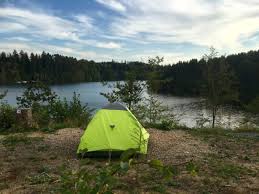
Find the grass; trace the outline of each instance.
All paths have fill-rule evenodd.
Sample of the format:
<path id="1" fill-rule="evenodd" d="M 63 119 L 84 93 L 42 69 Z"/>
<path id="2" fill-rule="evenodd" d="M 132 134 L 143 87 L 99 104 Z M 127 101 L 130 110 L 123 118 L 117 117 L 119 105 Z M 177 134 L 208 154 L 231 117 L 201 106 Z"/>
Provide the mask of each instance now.
<path id="1" fill-rule="evenodd" d="M 56 181 L 55 177 L 54 177 L 50 175 L 46 172 L 42 172 L 42 173 L 34 175 L 28 176 L 26 177 L 26 181 L 30 183 L 32 185 L 47 183 L 50 183 L 54 181 L 55 179 Z"/>
<path id="2" fill-rule="evenodd" d="M 252 126 L 248 126 L 244 125 L 246 126 L 241 126 L 236 129 L 235 131 L 237 132 L 252 133 L 258 133 L 259 136 L 259 128 L 257 127 Z"/>
<path id="3" fill-rule="evenodd" d="M 247 135 L 242 134 L 242 132 L 256 132 L 247 130 L 246 131 L 242 130 L 233 130 L 221 128 L 195 128 L 193 129 L 185 130 L 188 132 L 192 135 L 204 138 L 206 140 L 210 139 L 226 140 L 226 138 L 232 140 L 237 141 L 241 141 L 243 142 L 248 140 L 251 141 L 259 141 L 259 134 L 248 133 Z"/>
<path id="4" fill-rule="evenodd" d="M 23 143 L 21 144 L 29 145 L 33 143 L 33 141 L 40 141 L 44 138 L 38 137 L 29 137 L 23 134 L 21 135 L 9 135 L 5 137 L 2 141 L 2 144 L 7 147 L 14 147 L 18 144 L 19 144 Z"/>
<path id="5" fill-rule="evenodd" d="M 67 138 L 70 134 L 65 139 L 66 141 L 58 141 L 60 137 L 61 132 L 57 134 L 44 133 L 40 133 L 43 137 L 47 136 L 52 138 L 32 137 L 27 134 L 6 135 L 2 137 L 1 141 L 5 147 L 10 147 L 17 148 L 14 152 L 7 149 L 6 155 L 11 157 L 4 159 L 4 155 L 0 155 L 1 168 L 6 169 L 4 173 L 0 174 L 0 194 L 2 189 L 11 189 L 14 184 L 18 184 L 16 180 L 20 180 L 19 185 L 23 185 L 27 192 L 49 193 L 54 192 L 60 192 L 59 188 L 66 187 L 65 191 L 69 191 L 71 185 L 75 190 L 75 185 L 83 187 L 85 183 L 78 175 L 79 171 L 88 173 L 85 180 L 90 180 L 91 184 L 101 181 L 107 181 L 114 190 L 115 193 L 139 193 L 143 192 L 160 193 L 228 193 L 230 187 L 233 194 L 237 193 L 238 189 L 246 189 L 241 193 L 258 193 L 259 189 L 258 185 L 259 181 L 259 141 L 252 137 L 247 137 L 239 136 L 238 133 L 221 129 L 197 129 L 191 130 L 178 131 L 185 137 L 195 139 L 199 142 L 208 145 L 212 151 L 195 155 L 192 160 L 186 163 L 185 159 L 182 164 L 181 161 L 172 161 L 173 164 L 181 164 L 174 166 L 170 166 L 173 176 L 167 179 L 162 179 L 161 172 L 142 164 L 132 168 L 125 174 L 116 174 L 117 183 L 113 184 L 108 180 L 106 166 L 107 158 L 102 159 L 86 158 L 79 160 L 76 156 L 67 152 L 67 148 L 76 150 L 77 142 L 71 145 Z M 48 144 L 50 139 L 55 137 L 56 141 L 52 144 Z M 112 164 L 119 164 L 119 160 L 112 160 Z M 245 186 L 244 182 L 248 183 L 249 187 Z M 175 151 L 181 153 L 183 149 Z M 0 149 L 0 154 L 5 153 Z M 61 169 L 62 164 L 66 164 Z M 71 139 L 75 136 L 71 136 Z"/>
<path id="6" fill-rule="evenodd" d="M 231 161 L 221 160 L 223 159 L 214 154 L 210 154 L 208 158 L 208 168 L 210 171 L 212 173 L 218 177 L 225 179 L 239 179 L 243 176 L 249 175 L 254 176 L 256 176 L 257 171 L 253 171 L 246 167 L 241 164 L 235 162 L 230 160 Z"/>

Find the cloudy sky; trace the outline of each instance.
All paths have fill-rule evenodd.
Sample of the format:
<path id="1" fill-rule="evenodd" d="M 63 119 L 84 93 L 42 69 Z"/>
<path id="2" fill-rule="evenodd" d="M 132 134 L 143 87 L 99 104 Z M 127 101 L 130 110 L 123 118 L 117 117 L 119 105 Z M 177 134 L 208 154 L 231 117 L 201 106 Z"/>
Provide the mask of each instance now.
<path id="1" fill-rule="evenodd" d="M 80 58 L 92 59 L 97 61 L 112 60 L 140 60 L 144 61 L 149 57 L 164 56 L 166 64 L 193 58 L 199 58 L 207 51 L 208 47 L 213 46 L 222 54 L 228 54 L 259 49 L 259 0 L 136 0 L 30 0 L 0 0 L 0 51 L 10 52 L 14 49 L 40 53 L 44 50 L 51 53 L 57 53 Z"/>

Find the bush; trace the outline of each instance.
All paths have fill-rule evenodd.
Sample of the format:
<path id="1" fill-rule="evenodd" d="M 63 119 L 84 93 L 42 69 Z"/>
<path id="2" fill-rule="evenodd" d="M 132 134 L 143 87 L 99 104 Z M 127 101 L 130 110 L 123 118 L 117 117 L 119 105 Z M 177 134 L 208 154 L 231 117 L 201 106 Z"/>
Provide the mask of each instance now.
<path id="1" fill-rule="evenodd" d="M 151 94 L 148 99 L 147 97 L 145 101 L 142 105 L 135 106 L 133 110 L 133 112 L 141 123 L 146 127 L 151 127 L 163 130 L 170 130 L 175 128 L 180 125 L 178 125 L 178 121 L 175 116 L 169 109 L 167 106 L 162 105 L 162 103 L 153 96 Z"/>
<path id="2" fill-rule="evenodd" d="M 72 101 L 68 102 L 66 99 L 60 100 L 55 93 L 51 91 L 51 90 L 48 86 L 41 82 L 32 82 L 28 84 L 27 88 L 21 97 L 17 97 L 17 100 L 20 107 L 32 108 L 33 119 L 35 123 L 36 128 L 44 129 L 48 131 L 61 127 L 80 127 L 84 126 L 89 122 L 91 110 L 89 109 L 87 105 L 83 105 L 80 101 L 80 95 L 74 93 Z"/>
<path id="3" fill-rule="evenodd" d="M 48 106 L 41 105 L 37 103 L 34 103 L 32 107 L 32 113 L 34 122 L 36 123 L 38 128 L 48 127 L 50 120 L 49 110 Z"/>
<path id="4" fill-rule="evenodd" d="M 14 125 L 16 121 L 15 113 L 15 109 L 11 107 L 11 106 L 6 103 L 1 103 L 0 106 L 0 131 L 6 130 L 12 128 Z"/>
<path id="5" fill-rule="evenodd" d="M 174 129 L 178 126 L 174 121 L 170 120 L 163 120 L 160 122 L 151 123 L 147 123 L 146 122 L 145 127 L 154 128 L 167 131 Z"/>
<path id="6" fill-rule="evenodd" d="M 65 98 L 63 101 L 59 99 L 55 101 L 49 105 L 49 114 L 53 123 L 66 123 L 68 127 L 85 127 L 88 122 L 89 122 L 91 115 L 92 110 L 89 108 L 87 104 L 83 106 L 80 100 L 80 95 L 74 92 L 73 96 L 72 101 L 68 102 Z"/>

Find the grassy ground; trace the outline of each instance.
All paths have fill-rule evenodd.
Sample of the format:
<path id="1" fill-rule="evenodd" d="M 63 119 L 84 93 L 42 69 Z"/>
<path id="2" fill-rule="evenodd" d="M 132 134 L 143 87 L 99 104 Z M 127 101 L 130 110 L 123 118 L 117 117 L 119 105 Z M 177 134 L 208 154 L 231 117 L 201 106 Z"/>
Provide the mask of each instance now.
<path id="1" fill-rule="evenodd" d="M 150 134 L 149 151 L 146 159 L 159 159 L 172 168 L 174 173 L 172 177 L 168 179 L 162 179 L 160 172 L 149 168 L 144 164 L 137 165 L 124 176 L 117 177 L 121 182 L 115 186 L 114 192 L 117 193 L 259 193 L 259 139 L 257 135 L 250 135 L 246 133 L 237 133 L 218 130 L 179 130 L 163 132 L 153 129 L 149 129 Z M 83 166 L 89 171 L 98 171 L 107 164 L 108 159 L 78 159 L 76 155 L 76 150 L 83 131 L 79 129 L 63 129 L 54 133 L 32 132 L 18 134 L 0 135 L 0 193 L 61 193 L 59 189 L 64 181 L 62 178 L 64 171 L 70 171 L 75 172 L 78 168 Z M 117 163 L 117 160 L 113 160 L 112 163 Z"/>

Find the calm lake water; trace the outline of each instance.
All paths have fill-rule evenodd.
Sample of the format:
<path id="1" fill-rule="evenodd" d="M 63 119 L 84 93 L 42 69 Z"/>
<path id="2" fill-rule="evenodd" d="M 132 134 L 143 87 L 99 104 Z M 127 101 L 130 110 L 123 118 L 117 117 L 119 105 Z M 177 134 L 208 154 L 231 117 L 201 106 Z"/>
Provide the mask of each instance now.
<path id="1" fill-rule="evenodd" d="M 156 95 L 156 96 L 163 104 L 168 106 L 176 116 L 180 123 L 189 127 L 195 127 L 202 114 L 206 118 L 210 118 L 210 111 L 200 105 L 199 102 L 202 100 L 198 98 L 193 98 L 172 96 Z M 99 92 L 107 92 L 111 90 L 108 86 L 104 86 L 99 82 L 90 82 L 88 83 L 81 83 L 61 85 L 54 85 L 50 88 L 57 93 L 61 98 L 67 98 L 69 101 L 72 97 L 74 92 L 80 94 L 80 98 L 83 103 L 88 103 L 89 107 L 96 109 L 103 107 L 108 101 Z M 228 108 L 219 111 L 218 124 L 224 127 L 229 127 L 233 128 L 237 127 L 242 120 L 244 116 L 243 112 L 231 110 Z M 0 86 L 0 93 L 6 90 L 8 90 L 7 96 L 3 99 L 10 104 L 14 106 L 16 105 L 16 97 L 21 96 L 25 88 L 24 86 L 20 85 L 10 85 L 6 86 Z M 144 96 L 148 95 L 145 92 L 143 95 Z"/>

